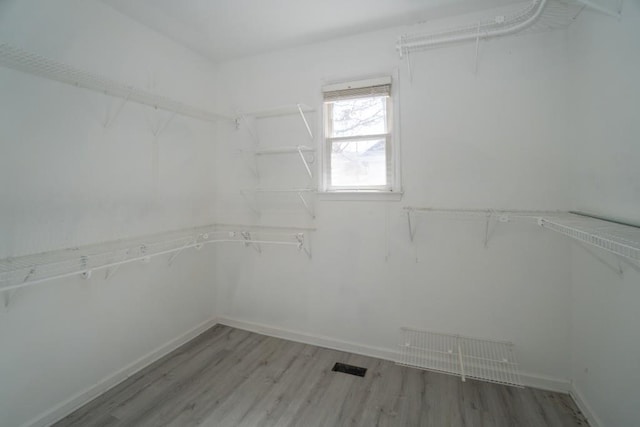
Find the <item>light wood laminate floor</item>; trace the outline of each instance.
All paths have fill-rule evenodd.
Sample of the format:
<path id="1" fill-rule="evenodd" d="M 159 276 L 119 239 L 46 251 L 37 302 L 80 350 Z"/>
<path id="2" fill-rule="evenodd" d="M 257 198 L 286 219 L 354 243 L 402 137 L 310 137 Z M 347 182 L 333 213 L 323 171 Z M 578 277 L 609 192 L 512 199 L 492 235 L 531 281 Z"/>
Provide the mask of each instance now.
<path id="1" fill-rule="evenodd" d="M 202 426 L 429 426 L 587 426 L 586 422 L 569 396 L 530 388 L 520 389 L 470 380 L 464 383 L 456 377 L 399 366 L 391 362 L 269 337 L 221 325 L 217 325 L 58 422 L 55 427 L 72 426 L 175 426 L 179 427 Z M 368 368 L 365 378 L 330 371 L 337 361 Z"/>

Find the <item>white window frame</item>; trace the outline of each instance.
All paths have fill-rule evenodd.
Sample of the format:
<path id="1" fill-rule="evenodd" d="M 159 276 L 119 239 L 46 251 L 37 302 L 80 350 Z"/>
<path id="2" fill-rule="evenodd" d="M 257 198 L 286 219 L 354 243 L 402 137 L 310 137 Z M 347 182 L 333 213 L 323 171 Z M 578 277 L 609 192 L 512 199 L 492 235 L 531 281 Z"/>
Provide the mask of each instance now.
<path id="1" fill-rule="evenodd" d="M 330 137 L 329 107 L 323 96 L 323 102 L 322 129 L 323 133 L 322 144 L 322 169 L 320 187 L 320 194 L 354 196 L 354 198 L 363 198 L 359 195 L 380 196 L 388 195 L 401 196 L 400 171 L 400 155 L 398 131 L 398 111 L 397 78 L 395 83 L 391 76 L 374 78 L 326 85 L 322 89 L 323 94 L 343 90 L 365 88 L 386 85 L 390 85 L 391 89 L 387 101 L 387 133 L 376 135 L 372 135 L 348 137 Z M 332 187 L 330 183 L 331 165 L 331 150 L 333 141 L 381 138 L 386 138 L 387 177 L 387 185 L 381 186 Z"/>

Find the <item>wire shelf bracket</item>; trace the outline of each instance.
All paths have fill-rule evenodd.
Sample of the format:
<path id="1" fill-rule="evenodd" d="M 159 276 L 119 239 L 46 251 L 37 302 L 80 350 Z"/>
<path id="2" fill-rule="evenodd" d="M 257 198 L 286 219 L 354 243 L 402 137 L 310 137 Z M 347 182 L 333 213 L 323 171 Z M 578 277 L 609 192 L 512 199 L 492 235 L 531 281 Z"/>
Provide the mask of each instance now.
<path id="1" fill-rule="evenodd" d="M 240 233 L 245 243 L 245 247 L 251 246 L 255 249 L 257 253 L 262 253 L 262 251 L 259 245 L 259 244 L 254 242 L 251 236 L 251 232 L 247 231 L 243 231 Z M 234 237 L 234 234 L 232 232 L 231 237 Z"/>
<path id="2" fill-rule="evenodd" d="M 617 9 L 615 11 L 604 7 L 597 3 L 593 1 L 589 0 L 572 0 L 585 7 L 610 17 L 620 20 L 622 15 L 623 0 L 619 0 Z"/>
<path id="3" fill-rule="evenodd" d="M 396 364 L 432 371 L 459 376 L 464 383 L 468 378 L 494 383 L 523 388 L 512 342 L 491 340 L 425 331 L 408 328 L 401 328 L 400 356 Z"/>
<path id="4" fill-rule="evenodd" d="M 108 127 L 118 115 L 126 103 L 130 101 L 197 119 L 210 122 L 217 122 L 222 121 L 231 123 L 234 119 L 218 113 L 214 113 L 195 107 L 121 83 L 115 81 L 103 76 L 82 70 L 48 58 L 27 51 L 4 42 L 0 42 L 0 65 L 19 71 L 78 87 L 124 99 L 113 116 L 107 115 L 107 118 L 103 124 Z"/>
<path id="5" fill-rule="evenodd" d="M 111 109 L 107 108 L 105 120 L 103 124 L 103 128 L 107 129 L 113 124 L 116 119 L 120 114 L 124 107 L 128 102 L 131 94 L 129 93 L 124 97 L 116 108 L 114 113 L 110 115 L 110 110 Z"/>
<path id="6" fill-rule="evenodd" d="M 303 110 L 303 105 L 301 104 L 297 104 L 297 108 L 302 120 L 303 120 L 305 126 L 309 136 L 310 140 L 312 141 L 314 140 L 314 136 L 308 121 Z"/>
<path id="7" fill-rule="evenodd" d="M 300 190 L 297 194 L 299 199 L 300 199 L 305 209 L 312 219 L 315 219 L 316 215 L 314 210 L 311 206 L 309 202 L 305 197 L 305 192 L 301 191 Z"/>

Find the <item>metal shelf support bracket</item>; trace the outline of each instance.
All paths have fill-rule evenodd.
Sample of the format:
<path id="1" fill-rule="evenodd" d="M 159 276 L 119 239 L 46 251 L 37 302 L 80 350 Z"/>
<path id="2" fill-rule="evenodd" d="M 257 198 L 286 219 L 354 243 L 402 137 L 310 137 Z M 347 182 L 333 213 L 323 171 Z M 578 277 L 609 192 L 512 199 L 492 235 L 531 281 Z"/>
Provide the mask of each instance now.
<path id="1" fill-rule="evenodd" d="M 303 233 L 299 233 L 296 235 L 296 239 L 298 242 L 298 249 L 304 251 L 308 258 L 311 259 L 312 257 L 311 252 L 309 248 L 305 246 L 305 237 Z"/>
<path id="2" fill-rule="evenodd" d="M 242 237 L 245 241 L 245 245 L 246 247 L 251 246 L 255 249 L 257 253 L 261 254 L 262 253 L 260 245 L 254 241 L 253 240 L 250 232 L 246 231 L 244 231 L 240 233 Z"/>
<path id="3" fill-rule="evenodd" d="M 623 0 L 620 0 L 617 11 L 613 11 L 602 6 L 590 0 L 576 0 L 576 2 L 588 8 L 608 16 L 615 18 L 619 20 L 621 19 L 622 11 Z"/>
<path id="4" fill-rule="evenodd" d="M 308 162 L 303 153 L 303 147 L 298 145 L 297 150 L 297 151 L 306 170 L 306 171 L 310 178 L 313 178 L 313 174 L 310 167 Z"/>
<path id="5" fill-rule="evenodd" d="M 297 192 L 298 196 L 302 203 L 305 209 L 314 220 L 315 218 L 315 213 L 313 209 L 311 207 L 309 203 L 305 198 L 303 192 Z"/>
<path id="6" fill-rule="evenodd" d="M 8 308 L 14 295 L 16 291 L 15 289 L 13 290 L 8 290 L 3 292 L 3 303 L 5 308 Z"/>
<path id="7" fill-rule="evenodd" d="M 128 102 L 131 94 L 129 93 L 126 97 L 122 99 L 115 111 L 113 115 L 110 114 L 110 108 L 107 108 L 105 120 L 103 124 L 104 129 L 108 129 L 113 123 L 120 114 L 123 109 L 123 108 Z"/>
<path id="8" fill-rule="evenodd" d="M 304 123 L 310 138 L 313 142 L 314 136 L 313 138 L 313 133 L 308 122 L 306 117 L 303 111 L 302 106 L 301 104 L 297 104 L 297 108 L 302 119 Z"/>
<path id="9" fill-rule="evenodd" d="M 415 235 L 416 231 L 416 224 L 413 224 L 412 218 L 412 214 L 411 210 L 407 210 L 408 231 L 409 231 L 410 241 L 413 242 L 414 240 Z"/>

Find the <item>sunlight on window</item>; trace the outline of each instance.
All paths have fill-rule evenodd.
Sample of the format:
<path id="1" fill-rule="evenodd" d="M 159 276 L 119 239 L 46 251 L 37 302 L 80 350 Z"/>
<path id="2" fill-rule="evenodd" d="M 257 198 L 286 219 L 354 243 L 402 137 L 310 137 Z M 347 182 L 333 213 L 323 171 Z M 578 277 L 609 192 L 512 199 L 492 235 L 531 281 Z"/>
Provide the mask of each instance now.
<path id="1" fill-rule="evenodd" d="M 331 153 L 331 181 L 333 186 L 340 187 L 369 186 L 379 186 L 387 184 L 385 139 L 368 140 L 337 142 L 333 142 Z"/>
<path id="2" fill-rule="evenodd" d="M 393 191 L 396 181 L 393 165 L 394 151 L 391 129 L 393 125 L 392 116 L 391 79 L 384 77 L 376 79 L 330 85 L 324 89 L 324 130 L 325 140 L 323 170 L 323 188 L 327 191 L 349 191 L 388 192 Z"/>
<path id="3" fill-rule="evenodd" d="M 331 137 L 347 137 L 351 136 L 383 134 L 387 132 L 387 116 L 386 96 L 371 97 L 343 100 L 333 102 L 332 111 L 332 132 Z"/>

